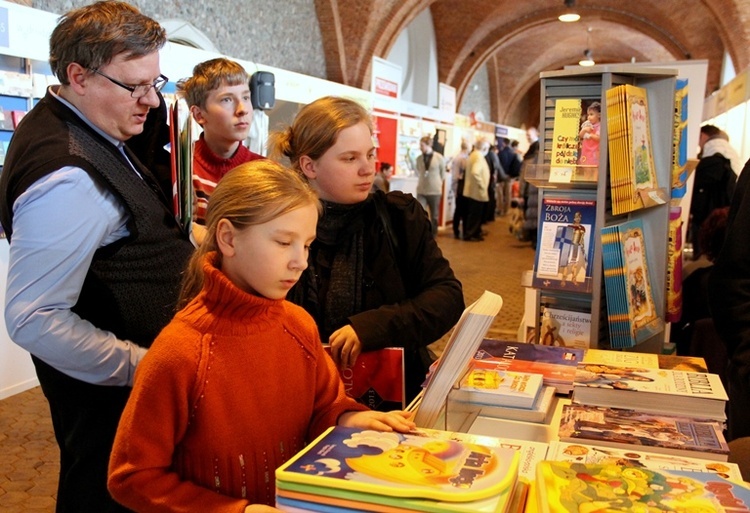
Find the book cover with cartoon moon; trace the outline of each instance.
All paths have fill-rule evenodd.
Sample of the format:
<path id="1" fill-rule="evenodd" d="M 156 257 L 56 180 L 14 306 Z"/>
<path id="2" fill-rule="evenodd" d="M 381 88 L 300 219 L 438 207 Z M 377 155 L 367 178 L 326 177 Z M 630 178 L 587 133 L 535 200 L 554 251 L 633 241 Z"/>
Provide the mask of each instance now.
<path id="1" fill-rule="evenodd" d="M 519 458 L 516 450 L 411 434 L 381 432 L 336 426 L 331 428 L 276 471 L 276 480 L 400 497 L 426 498 L 454 502 L 478 500 L 497 495 L 515 484 L 518 472 Z"/>

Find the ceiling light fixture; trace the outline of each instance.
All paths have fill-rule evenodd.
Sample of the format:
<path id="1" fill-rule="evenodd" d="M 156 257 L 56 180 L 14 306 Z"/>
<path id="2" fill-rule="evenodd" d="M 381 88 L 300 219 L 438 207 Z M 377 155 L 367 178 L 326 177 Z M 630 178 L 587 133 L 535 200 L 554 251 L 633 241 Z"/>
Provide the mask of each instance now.
<path id="1" fill-rule="evenodd" d="M 564 22 L 575 22 L 580 20 L 580 15 L 574 11 L 575 0 L 564 0 L 565 11 L 558 17 L 559 21 Z"/>
<path id="2" fill-rule="evenodd" d="M 591 47 L 591 36 L 592 28 L 587 26 L 587 46 L 583 53 L 584 57 L 583 59 L 579 61 L 579 65 L 587 67 L 595 65 L 595 61 L 593 59 Z"/>
<path id="3" fill-rule="evenodd" d="M 592 53 L 590 49 L 586 49 L 585 51 L 584 49 L 584 59 L 580 60 L 579 63 L 580 66 L 591 66 L 595 65 L 595 62 L 592 57 Z"/>

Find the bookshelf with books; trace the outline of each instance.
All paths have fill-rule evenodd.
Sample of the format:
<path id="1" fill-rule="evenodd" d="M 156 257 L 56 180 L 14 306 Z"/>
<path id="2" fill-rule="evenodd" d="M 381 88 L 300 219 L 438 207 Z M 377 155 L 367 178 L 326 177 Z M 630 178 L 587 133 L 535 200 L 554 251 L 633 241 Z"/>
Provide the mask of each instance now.
<path id="1" fill-rule="evenodd" d="M 545 217 L 545 208 L 540 208 L 537 250 L 533 284 L 541 290 L 532 317 L 538 320 L 535 342 L 542 343 L 541 336 L 544 332 L 545 308 L 585 313 L 590 333 L 586 337 L 577 336 L 577 344 L 586 339 L 592 348 L 612 348 L 605 286 L 602 235 L 610 226 L 637 220 L 643 225 L 643 241 L 648 253 L 648 275 L 656 316 L 663 320 L 665 315 L 665 291 L 667 278 L 669 218 L 669 191 L 671 180 L 675 83 L 676 70 L 645 68 L 626 64 L 543 72 L 541 78 L 540 152 L 534 165 L 527 170 L 527 180 L 539 186 L 539 206 L 584 201 L 586 205 L 579 224 L 587 225 L 587 231 L 570 229 L 567 238 L 556 225 L 554 237 L 545 231 L 546 224 L 555 224 Z M 615 201 L 611 162 L 620 162 L 632 153 L 631 162 L 641 158 L 634 140 L 625 138 L 633 144 L 611 145 L 606 93 L 619 86 L 628 86 L 629 91 L 642 91 L 649 108 L 639 110 L 638 115 L 643 114 L 650 140 L 645 141 L 655 178 L 648 191 L 635 191 L 635 180 L 627 183 L 639 197 L 649 197 L 629 212 L 612 206 Z M 625 345 L 626 350 L 660 353 L 665 341 L 664 330 L 659 327 L 647 337 L 640 336 L 636 345 Z M 571 287 L 570 256 L 577 249 L 585 250 L 579 271 L 586 286 Z M 575 208 L 570 207 L 570 218 L 564 224 L 575 228 Z M 558 256 L 556 274 L 552 276 L 554 255 Z M 559 344 L 560 340 L 553 337 L 552 344 Z M 568 266 L 559 266 L 563 258 Z M 594 144 L 598 137 L 598 149 Z"/>

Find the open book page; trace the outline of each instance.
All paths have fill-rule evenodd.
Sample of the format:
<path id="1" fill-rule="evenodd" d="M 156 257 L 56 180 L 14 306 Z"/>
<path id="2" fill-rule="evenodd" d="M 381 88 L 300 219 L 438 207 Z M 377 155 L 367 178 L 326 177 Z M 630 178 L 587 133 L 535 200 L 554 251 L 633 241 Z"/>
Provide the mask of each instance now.
<path id="1" fill-rule="evenodd" d="M 414 420 L 418 427 L 432 428 L 445 404 L 446 399 L 450 390 L 466 371 L 472 358 L 487 332 L 492 322 L 501 309 L 503 302 L 501 296 L 486 290 L 479 299 L 466 308 L 454 329 L 434 372 L 425 390 Z"/>

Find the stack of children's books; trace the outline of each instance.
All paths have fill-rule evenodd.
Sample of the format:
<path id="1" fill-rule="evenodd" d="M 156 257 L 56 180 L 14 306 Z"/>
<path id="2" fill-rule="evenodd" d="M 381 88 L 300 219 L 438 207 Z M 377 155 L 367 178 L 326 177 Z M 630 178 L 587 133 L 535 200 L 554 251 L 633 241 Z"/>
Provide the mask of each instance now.
<path id="1" fill-rule="evenodd" d="M 390 433 L 333 426 L 276 471 L 277 500 L 276 507 L 284 511 L 342 512 L 346 511 L 405 512 L 493 512 L 522 511 L 527 489 L 523 481 L 518 481 L 519 452 L 513 449 L 456 440 L 449 437 L 437 437 L 418 432 L 411 434 Z"/>

